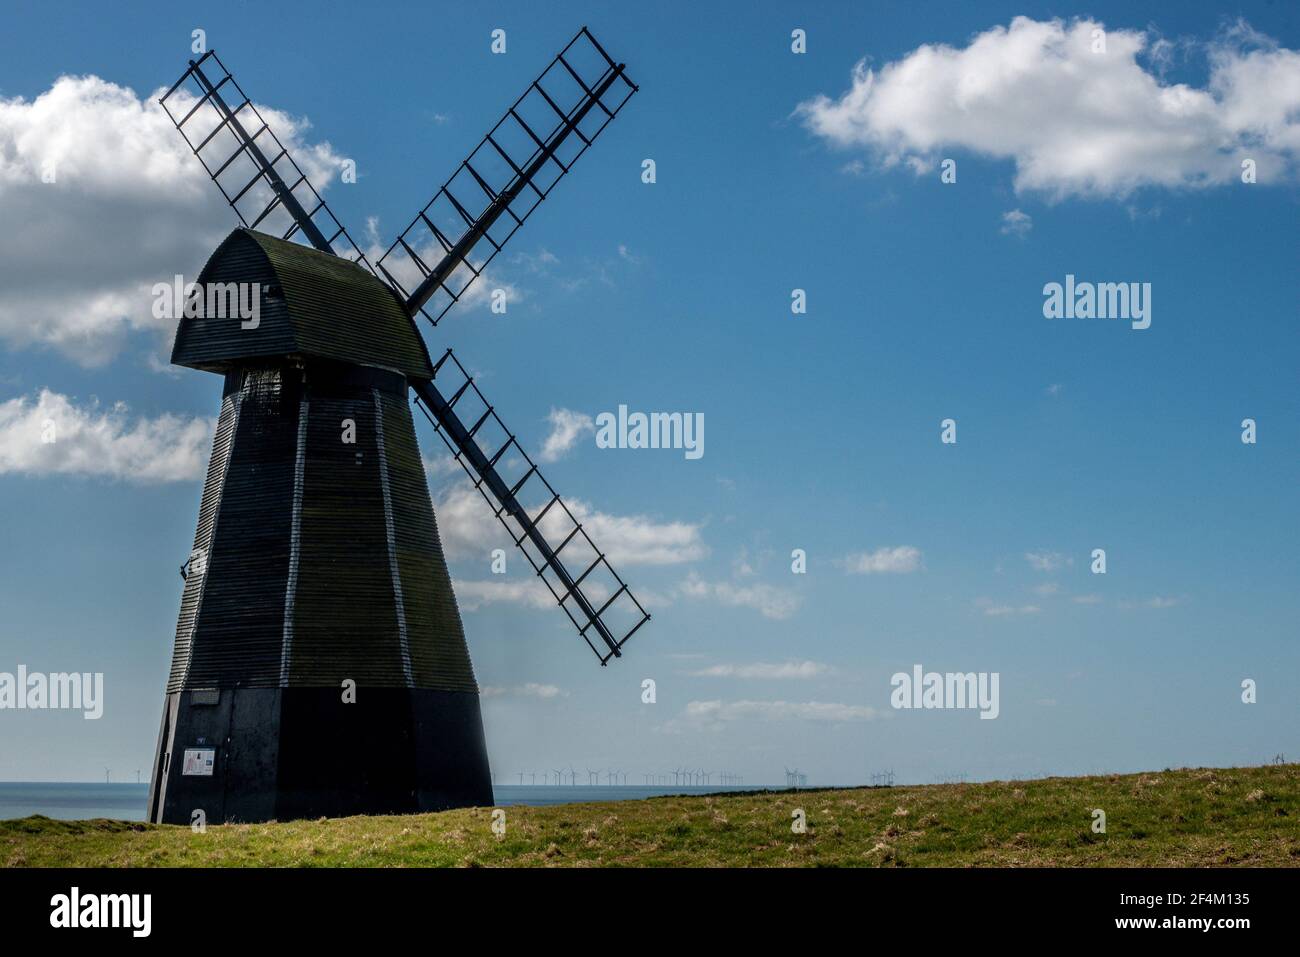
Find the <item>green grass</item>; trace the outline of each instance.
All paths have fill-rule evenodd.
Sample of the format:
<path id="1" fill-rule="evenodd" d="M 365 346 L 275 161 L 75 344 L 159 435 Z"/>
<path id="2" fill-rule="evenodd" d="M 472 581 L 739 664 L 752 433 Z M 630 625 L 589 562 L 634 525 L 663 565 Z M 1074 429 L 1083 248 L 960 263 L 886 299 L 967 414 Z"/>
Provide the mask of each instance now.
<path id="1" fill-rule="evenodd" d="M 507 807 L 505 837 L 492 834 L 490 808 L 463 809 L 433 814 L 215 826 L 205 831 L 100 819 L 67 822 L 38 817 L 0 822 L 0 864 L 11 866 L 863 866 L 1300 866 L 1300 765 L 1230 769 L 1188 769 L 1139 774 L 974 784 L 740 793 L 542 807 Z M 1092 833 L 1093 809 L 1106 812 L 1107 834 Z M 807 833 L 791 832 L 793 810 L 806 812 Z"/>

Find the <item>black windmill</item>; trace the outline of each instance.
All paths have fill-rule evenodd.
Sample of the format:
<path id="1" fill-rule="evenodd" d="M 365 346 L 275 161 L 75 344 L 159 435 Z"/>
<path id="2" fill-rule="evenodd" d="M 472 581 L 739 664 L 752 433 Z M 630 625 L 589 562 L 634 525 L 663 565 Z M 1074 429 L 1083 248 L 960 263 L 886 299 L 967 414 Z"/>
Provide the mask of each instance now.
<path id="1" fill-rule="evenodd" d="M 224 375 L 223 399 L 183 594 L 149 799 L 149 820 L 170 823 L 211 822 L 419 811 L 493 802 L 476 683 L 434 516 L 407 395 L 408 390 L 603 666 L 649 617 L 449 349 L 432 361 L 416 325 L 417 314 L 436 325 L 637 89 L 584 26 L 519 98 L 383 256 L 369 262 L 212 50 L 195 60 L 160 102 L 243 223 L 217 248 L 198 279 L 200 290 L 256 283 L 261 296 L 258 322 L 198 314 L 180 320 L 172 362 Z"/>

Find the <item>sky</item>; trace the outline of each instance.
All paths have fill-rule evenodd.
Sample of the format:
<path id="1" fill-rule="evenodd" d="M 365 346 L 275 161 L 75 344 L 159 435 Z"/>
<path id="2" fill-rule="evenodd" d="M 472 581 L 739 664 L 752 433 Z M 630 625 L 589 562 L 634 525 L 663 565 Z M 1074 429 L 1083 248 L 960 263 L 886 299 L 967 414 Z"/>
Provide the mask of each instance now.
<path id="1" fill-rule="evenodd" d="M 796 767 L 814 784 L 856 784 L 885 769 L 910 782 L 1253 764 L 1300 753 L 1297 334 L 1300 137 L 1300 12 L 1288 4 L 683 4 L 566 3 L 222 5 L 221 12 L 169 2 L 118 9 L 56 1 L 5 5 L 0 99 L 0 670 L 103 672 L 104 717 L 90 722 L 74 711 L 0 711 L 0 780 L 131 780 L 153 757 L 182 584 L 221 385 L 216 376 L 167 365 L 175 324 L 152 317 L 151 284 L 196 272 L 236 221 L 154 101 L 182 72 L 200 28 L 355 236 L 386 247 L 508 105 L 584 22 L 642 89 L 496 260 L 491 279 L 511 292 L 504 316 L 479 296 L 424 333 L 433 353 L 452 346 L 523 441 L 655 617 L 602 669 L 559 611 L 538 600 L 522 555 L 493 576 L 490 554 L 503 540 L 427 425 L 418 432 L 480 686 L 491 766 L 500 784 L 556 768 L 625 770 L 630 784 L 684 766 L 771 784 Z M 616 408 L 703 414 L 705 450 L 598 448 L 593 421 Z M 891 677 L 923 671 L 999 674 L 999 711 L 894 708 Z M 1067 278 L 1148 288 L 1149 328 L 1124 320 L 1046 317 L 1044 287 Z M 490 52 L 494 29 L 506 30 L 506 53 Z"/>

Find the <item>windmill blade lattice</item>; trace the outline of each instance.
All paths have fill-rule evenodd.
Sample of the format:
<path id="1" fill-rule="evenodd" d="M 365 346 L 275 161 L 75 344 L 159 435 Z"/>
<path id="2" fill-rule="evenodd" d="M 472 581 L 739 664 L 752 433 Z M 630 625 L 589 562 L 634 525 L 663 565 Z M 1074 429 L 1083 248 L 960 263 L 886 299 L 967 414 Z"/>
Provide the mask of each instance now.
<path id="1" fill-rule="evenodd" d="M 449 349 L 435 365 L 435 376 L 451 394 L 449 399 L 431 382 L 413 382 L 417 403 L 551 593 L 604 666 L 650 617 L 602 552 L 596 546 L 579 519 L 547 481 L 453 353 Z M 535 502 L 530 513 L 524 502 Z"/>
<path id="2" fill-rule="evenodd" d="M 244 226 L 289 239 L 304 240 L 316 248 L 372 268 L 365 256 L 217 55 L 211 49 L 190 66 L 158 101 Z"/>
<path id="3" fill-rule="evenodd" d="M 584 26 L 501 118 L 377 262 L 378 271 L 407 299 L 408 312 L 420 311 L 435 325 L 464 295 L 508 241 L 638 89 Z M 487 244 L 486 254 L 471 259 L 471 252 L 481 239 Z"/>

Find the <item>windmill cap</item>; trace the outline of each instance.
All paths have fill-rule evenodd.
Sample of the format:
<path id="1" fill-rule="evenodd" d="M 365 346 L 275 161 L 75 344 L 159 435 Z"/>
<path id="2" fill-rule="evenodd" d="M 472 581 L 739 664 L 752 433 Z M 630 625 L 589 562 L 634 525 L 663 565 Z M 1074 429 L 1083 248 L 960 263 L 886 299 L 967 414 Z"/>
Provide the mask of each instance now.
<path id="1" fill-rule="evenodd" d="M 233 366 L 250 359 L 297 356 L 314 357 L 397 371 L 409 378 L 430 379 L 433 373 L 428 353 L 412 319 L 393 290 L 355 262 L 246 228 L 237 228 L 219 246 L 200 273 L 198 284 L 205 296 L 205 315 L 180 318 L 171 361 L 178 365 L 224 374 Z M 243 322 L 239 313 L 229 308 L 232 282 L 245 304 L 252 304 L 255 283 L 258 315 Z M 220 308 L 207 309 L 209 301 Z"/>

